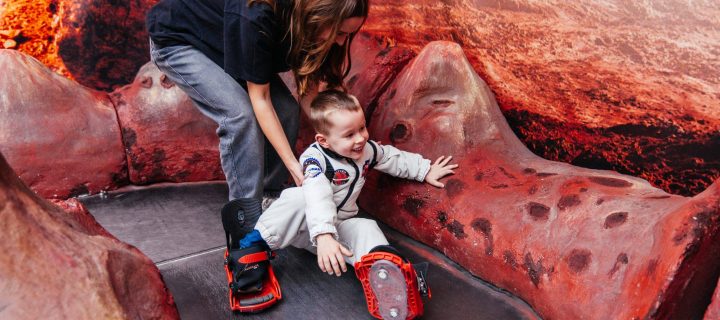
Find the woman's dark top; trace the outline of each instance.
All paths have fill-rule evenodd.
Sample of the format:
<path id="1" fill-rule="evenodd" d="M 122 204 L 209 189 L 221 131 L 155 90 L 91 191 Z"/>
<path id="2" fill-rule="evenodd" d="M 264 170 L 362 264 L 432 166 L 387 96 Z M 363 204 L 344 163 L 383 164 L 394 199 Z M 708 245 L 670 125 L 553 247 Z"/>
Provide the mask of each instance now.
<path id="1" fill-rule="evenodd" d="M 286 36 L 288 16 L 292 6 L 291 0 L 276 0 L 277 13 L 266 3 L 257 2 L 248 7 L 247 0 L 162 0 L 151 9 L 147 16 L 146 24 L 151 38 L 158 47 L 166 47 L 174 45 L 192 45 L 221 67 L 231 76 L 239 82 L 249 81 L 259 84 L 267 84 L 273 75 L 291 69 L 286 59 L 290 48 L 290 38 Z"/>

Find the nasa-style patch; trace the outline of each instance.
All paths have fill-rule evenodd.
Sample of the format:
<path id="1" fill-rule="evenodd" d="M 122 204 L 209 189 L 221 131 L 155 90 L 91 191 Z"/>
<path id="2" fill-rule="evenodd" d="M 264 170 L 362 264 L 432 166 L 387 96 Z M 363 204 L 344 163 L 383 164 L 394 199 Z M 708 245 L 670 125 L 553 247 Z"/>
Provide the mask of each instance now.
<path id="1" fill-rule="evenodd" d="M 306 159 L 303 163 L 303 173 L 306 178 L 310 178 L 315 177 L 322 173 L 322 167 L 321 169 L 320 162 L 316 159 L 311 157 Z"/>
<path id="2" fill-rule="evenodd" d="M 344 184 L 348 182 L 350 179 L 349 173 L 345 170 L 343 169 L 337 169 L 334 174 L 332 183 L 339 186 Z"/>

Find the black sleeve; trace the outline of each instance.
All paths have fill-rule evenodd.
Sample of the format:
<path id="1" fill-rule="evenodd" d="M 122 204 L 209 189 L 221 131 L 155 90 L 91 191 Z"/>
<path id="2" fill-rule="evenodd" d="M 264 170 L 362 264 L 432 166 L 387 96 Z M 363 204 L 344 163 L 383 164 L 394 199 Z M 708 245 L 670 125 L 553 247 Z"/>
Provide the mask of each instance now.
<path id="1" fill-rule="evenodd" d="M 225 12 L 224 25 L 224 71 L 237 80 L 244 80 L 259 84 L 265 84 L 269 82 L 274 73 L 273 60 L 273 53 L 276 49 L 276 44 L 273 25 L 271 21 L 265 17 L 253 21 L 242 15 Z"/>

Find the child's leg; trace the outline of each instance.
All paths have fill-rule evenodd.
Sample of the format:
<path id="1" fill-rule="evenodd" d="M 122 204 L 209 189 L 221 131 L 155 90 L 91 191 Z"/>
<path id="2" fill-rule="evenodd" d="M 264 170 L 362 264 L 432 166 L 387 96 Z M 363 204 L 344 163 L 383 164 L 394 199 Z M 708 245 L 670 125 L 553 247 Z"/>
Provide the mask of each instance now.
<path id="1" fill-rule="evenodd" d="M 227 259 L 227 269 L 231 292 L 230 300 L 232 309 L 247 312 L 262 310 L 277 302 L 281 297 L 281 291 L 269 261 L 273 255 L 270 251 L 286 247 L 298 239 L 299 235 L 305 234 L 305 242 L 309 243 L 304 213 L 305 205 L 303 194 L 301 188 L 291 188 L 283 191 L 280 196 L 261 216 L 253 230 L 244 235 L 229 252 Z"/>
<path id="2" fill-rule="evenodd" d="M 381 245 L 388 245 L 388 242 L 377 224 L 374 220 L 362 218 L 352 218 L 340 222 L 337 226 L 338 234 L 341 242 L 346 244 L 353 253 L 353 257 L 346 257 L 346 262 L 353 266 L 357 260 L 358 261 L 372 249 Z"/>
<path id="3" fill-rule="evenodd" d="M 421 296 L 421 291 L 429 293 L 426 288 L 424 277 L 419 277 L 414 268 L 407 259 L 401 256 L 399 252 L 389 245 L 384 235 L 375 221 L 361 218 L 353 218 L 344 221 L 338 225 L 338 231 L 341 239 L 351 245 L 354 256 L 346 259 L 354 265 L 357 277 L 361 281 L 370 313 L 377 318 L 388 319 L 411 319 L 421 315 L 423 311 Z"/>
<path id="4" fill-rule="evenodd" d="M 280 196 L 261 216 L 255 227 L 259 232 L 263 239 L 269 246 L 273 250 L 284 248 L 290 245 L 297 246 L 298 238 L 304 234 L 307 239 L 307 244 L 309 244 L 307 225 L 305 221 L 305 200 L 301 187 L 287 188 L 282 192 Z"/>

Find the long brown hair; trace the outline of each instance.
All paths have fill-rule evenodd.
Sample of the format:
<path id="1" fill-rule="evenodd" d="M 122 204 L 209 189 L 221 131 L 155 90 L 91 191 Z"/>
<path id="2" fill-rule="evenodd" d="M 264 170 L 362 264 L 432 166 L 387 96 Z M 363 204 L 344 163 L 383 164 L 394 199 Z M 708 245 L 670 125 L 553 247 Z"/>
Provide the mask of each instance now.
<path id="1" fill-rule="evenodd" d="M 294 0 L 292 9 L 287 20 L 288 29 L 285 36 L 290 38 L 291 46 L 287 59 L 294 73 L 298 94 L 303 96 L 309 88 L 317 85 L 320 80 L 327 83 L 329 88 L 343 87 L 343 81 L 349 72 L 351 67 L 350 46 L 354 37 L 354 33 L 349 35 L 344 45 L 340 46 L 334 45 L 335 36 L 344 20 L 353 17 L 367 17 L 369 8 L 368 0 Z M 248 0 L 250 6 L 257 1 L 269 4 L 277 14 L 275 0 Z M 318 42 L 317 36 L 327 28 L 330 32 L 330 36 L 326 41 Z"/>

